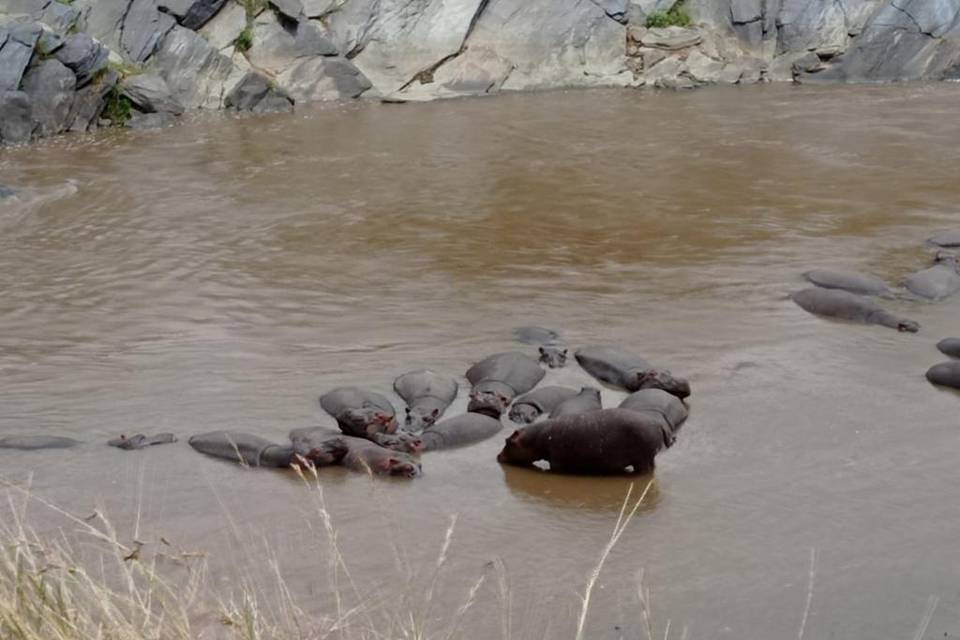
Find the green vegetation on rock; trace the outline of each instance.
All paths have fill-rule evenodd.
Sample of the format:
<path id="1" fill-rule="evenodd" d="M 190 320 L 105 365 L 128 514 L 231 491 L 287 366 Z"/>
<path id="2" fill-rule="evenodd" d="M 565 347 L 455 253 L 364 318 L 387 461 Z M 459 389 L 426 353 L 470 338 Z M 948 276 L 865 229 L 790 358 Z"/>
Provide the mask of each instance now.
<path id="1" fill-rule="evenodd" d="M 660 28 L 672 26 L 679 26 L 684 27 L 692 25 L 692 20 L 684 5 L 683 0 L 675 4 L 667 11 L 657 11 L 650 14 L 647 18 L 646 23 L 646 27 L 651 28 Z"/>
<path id="2" fill-rule="evenodd" d="M 133 109 L 133 104 L 130 99 L 123 95 L 118 87 L 114 87 L 106 97 L 105 106 L 102 113 L 102 117 L 110 120 L 113 126 L 122 126 L 132 117 Z"/>
<path id="3" fill-rule="evenodd" d="M 252 47 L 253 43 L 253 35 L 251 26 L 248 24 L 244 29 L 237 37 L 234 42 L 234 45 L 237 52 L 244 53 Z"/>

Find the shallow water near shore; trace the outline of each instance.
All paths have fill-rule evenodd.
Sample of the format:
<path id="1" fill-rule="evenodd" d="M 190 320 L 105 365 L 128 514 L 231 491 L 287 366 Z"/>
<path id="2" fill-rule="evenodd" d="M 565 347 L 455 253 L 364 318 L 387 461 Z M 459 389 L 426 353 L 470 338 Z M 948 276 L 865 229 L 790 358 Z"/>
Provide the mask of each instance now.
<path id="1" fill-rule="evenodd" d="M 659 456 L 655 485 L 604 569 L 587 626 L 589 638 L 644 637 L 634 593 L 641 568 L 656 623 L 693 638 L 796 638 L 808 597 L 812 549 L 816 562 L 805 638 L 913 637 L 931 601 L 937 603 L 924 638 L 960 635 L 960 517 L 955 510 L 960 484 L 960 394 L 934 389 L 922 374 L 944 358 L 933 345 L 960 330 L 960 297 L 937 304 L 893 300 L 882 304 L 922 324 L 918 335 L 820 320 L 785 299 L 817 265 L 865 271 L 895 283 L 931 260 L 924 238 L 960 224 L 960 132 L 955 85 L 871 87 L 713 89 L 689 93 L 573 91 L 411 105 L 354 104 L 261 118 L 206 118 L 162 132 L 110 132 L 0 152 L 0 183 L 24 189 L 18 199 L 0 204 L 0 435 L 42 433 L 70 436 L 90 443 L 70 451 L 0 452 L 0 478 L 20 482 L 32 475 L 33 491 L 81 516 L 100 508 L 128 535 L 162 535 L 184 547 L 208 550 L 215 578 L 233 581 L 238 570 L 270 574 L 262 549 L 274 552 L 293 594 L 314 613 L 330 612 L 327 560 L 313 546 L 315 511 L 310 493 L 292 473 L 244 469 L 200 456 L 185 444 L 190 433 L 218 429 L 249 431 L 282 441 L 293 427 L 333 423 L 317 406 L 317 395 L 340 384 L 360 384 L 387 393 L 399 373 L 425 367 L 461 376 L 473 361 L 512 347 L 512 327 L 537 323 L 559 329 L 571 344 L 620 343 L 692 381 L 691 415 L 675 447 Z M 397 559 L 432 564 L 452 513 L 459 518 L 433 616 L 451 613 L 494 557 L 504 559 L 513 597 L 513 637 L 573 637 L 579 593 L 612 529 L 630 478 L 562 478 L 496 464 L 501 436 L 471 448 L 425 455 L 422 479 L 373 481 L 335 468 L 321 471 L 323 490 L 355 581 L 389 586 Z M 457 637 L 501 637 L 495 593 L 484 587 Z M 109 437 L 136 432 L 174 431 L 181 443 L 125 453 L 104 445 Z M 543 384 L 590 384 L 574 364 L 548 374 Z M 39 506 L 31 511 L 42 527 L 60 524 Z M 604 404 L 616 404 L 624 394 L 605 388 Z M 466 406 L 465 389 L 449 416 Z"/>

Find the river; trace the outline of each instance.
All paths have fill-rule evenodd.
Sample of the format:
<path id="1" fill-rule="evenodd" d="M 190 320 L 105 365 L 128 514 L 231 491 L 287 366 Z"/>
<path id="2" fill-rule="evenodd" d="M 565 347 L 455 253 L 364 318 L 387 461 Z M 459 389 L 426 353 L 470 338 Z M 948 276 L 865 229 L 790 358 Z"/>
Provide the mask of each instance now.
<path id="1" fill-rule="evenodd" d="M 587 621 L 587 638 L 644 638 L 636 590 L 640 570 L 658 636 L 701 638 L 797 638 L 850 638 L 913 637 L 932 607 L 926 638 L 960 635 L 960 492 L 960 396 L 929 386 L 922 374 L 942 357 L 933 344 L 960 331 L 960 298 L 932 305 L 895 299 L 884 305 L 921 323 L 919 335 L 831 322 L 808 315 L 786 298 L 811 266 L 848 267 L 896 282 L 930 261 L 924 238 L 960 224 L 960 128 L 953 85 L 716 88 L 694 92 L 571 91 L 405 105 L 357 103 L 256 118 L 203 117 L 164 132 L 111 132 L 0 151 L 0 182 L 23 189 L 19 200 L 0 204 L 0 434 L 42 433 L 71 436 L 89 443 L 72 451 L 0 452 L 0 478 L 18 483 L 31 476 L 33 491 L 81 516 L 99 508 L 128 536 L 159 536 L 209 553 L 212 575 L 228 586 L 246 574 L 270 591 L 273 556 L 293 596 L 312 614 L 329 614 L 333 605 L 315 501 L 318 495 L 289 472 L 245 469 L 198 455 L 184 443 L 191 433 L 216 429 L 250 431 L 282 442 L 291 428 L 333 423 L 317 406 L 317 395 L 340 384 L 360 384 L 388 394 L 398 374 L 425 366 L 458 376 L 485 355 L 513 348 L 511 329 L 531 323 L 559 329 L 571 345 L 620 343 L 691 380 L 691 416 L 674 447 L 659 456 L 655 484 L 603 568 Z M 560 477 L 497 465 L 499 437 L 470 448 L 424 455 L 422 478 L 373 480 L 338 469 L 322 469 L 319 480 L 354 581 L 380 592 L 415 590 L 402 576 L 430 574 L 452 515 L 457 523 L 428 618 L 441 629 L 495 559 L 502 560 L 511 596 L 511 638 L 572 637 L 584 584 L 611 533 L 630 479 Z M 452 637 L 500 638 L 507 618 L 490 575 Z M 104 446 L 109 437 L 137 432 L 174 431 L 181 443 L 131 453 Z M 574 363 L 544 381 L 577 386 L 591 381 Z M 38 505 L 30 509 L 40 526 L 55 524 Z M 623 394 L 604 388 L 604 403 L 617 403 Z M 464 382 L 454 413 L 466 405 Z"/>

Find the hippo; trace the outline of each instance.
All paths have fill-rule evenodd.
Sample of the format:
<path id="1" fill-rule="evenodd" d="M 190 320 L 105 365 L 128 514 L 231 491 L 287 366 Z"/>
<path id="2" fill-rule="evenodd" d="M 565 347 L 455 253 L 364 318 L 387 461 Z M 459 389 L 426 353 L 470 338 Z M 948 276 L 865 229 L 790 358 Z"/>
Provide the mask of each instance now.
<path id="1" fill-rule="evenodd" d="M 298 454 L 306 456 L 311 452 L 320 449 L 315 453 L 321 453 L 325 443 L 332 442 L 341 435 L 325 427 L 309 427 L 294 429 L 288 434 L 295 450 Z M 380 433 L 374 433 L 369 439 L 386 448 L 397 451 L 413 454 L 419 454 L 423 449 L 423 440 L 412 433 L 399 429 L 392 434 Z M 322 459 L 321 464 L 333 464 L 340 461 L 338 459 L 331 462 Z"/>
<path id="2" fill-rule="evenodd" d="M 806 311 L 817 315 L 859 322 L 866 324 L 875 324 L 896 329 L 902 332 L 918 332 L 919 324 L 911 320 L 894 316 L 871 301 L 861 296 L 844 291 L 818 288 L 809 288 L 790 295 L 794 302 Z"/>
<path id="3" fill-rule="evenodd" d="M 960 358 L 960 338 L 946 338 L 937 343 L 937 348 L 946 355 L 956 358 Z"/>
<path id="4" fill-rule="evenodd" d="M 668 370 L 655 368 L 644 359 L 620 348 L 605 346 L 586 346 L 575 351 L 575 357 L 583 369 L 602 382 L 621 387 L 631 392 L 647 388 L 658 388 L 668 392 L 682 399 L 690 395 L 690 385 L 685 379 L 673 376 Z"/>
<path id="5" fill-rule="evenodd" d="M 508 437 L 497 459 L 502 464 L 529 466 L 540 460 L 549 461 L 551 472 L 603 474 L 623 473 L 631 466 L 633 473 L 646 474 L 654 471 L 655 454 L 673 445 L 673 434 L 666 421 L 652 413 L 637 412 L 619 408 L 602 410 L 576 415 L 569 415 L 523 427 Z"/>
<path id="6" fill-rule="evenodd" d="M 429 451 L 467 446 L 481 441 L 493 436 L 501 430 L 502 426 L 500 420 L 481 413 L 469 413 L 447 419 L 428 427 L 421 432 L 420 437 L 423 441 L 425 450 Z"/>
<path id="7" fill-rule="evenodd" d="M 806 279 L 818 287 L 829 289 L 838 289 L 857 294 L 875 296 L 890 296 L 892 292 L 888 285 L 881 280 L 872 276 L 846 271 L 837 271 L 825 269 L 815 269 L 802 274 Z"/>
<path id="8" fill-rule="evenodd" d="M 10 449 L 25 450 L 58 449 L 71 448 L 83 443 L 68 437 L 46 436 L 35 435 L 33 436 L 9 436 L 0 438 L 0 448 Z"/>
<path id="9" fill-rule="evenodd" d="M 338 439 L 346 449 L 346 453 L 343 457 L 341 463 L 352 470 L 379 475 L 394 475 L 412 478 L 421 474 L 421 466 L 418 460 L 409 454 L 388 449 L 366 439 L 340 435 Z"/>
<path id="10" fill-rule="evenodd" d="M 117 438 L 109 440 L 107 444 L 124 450 L 129 450 L 142 449 L 151 446 L 174 443 L 177 442 L 177 438 L 171 433 L 161 433 L 153 436 L 147 436 L 143 434 L 136 434 L 128 437 L 123 434 Z"/>
<path id="11" fill-rule="evenodd" d="M 543 414 L 549 414 L 557 405 L 578 395 L 577 390 L 556 386 L 548 386 L 538 388 L 516 399 L 509 411 L 509 418 L 514 422 L 522 424 L 529 424 L 533 422 Z"/>
<path id="12" fill-rule="evenodd" d="M 957 257 L 943 253 L 938 253 L 935 258 L 934 265 L 911 275 L 904 282 L 904 286 L 912 293 L 923 298 L 936 301 L 947 297 L 960 291 L 960 264 Z"/>
<path id="13" fill-rule="evenodd" d="M 523 394 L 533 389 L 546 374 L 536 361 L 520 352 L 506 352 L 493 355 L 472 366 L 466 373 L 467 378 L 473 386 L 467 411 L 483 413 L 498 419 L 516 396 Z"/>
<path id="14" fill-rule="evenodd" d="M 197 451 L 204 454 L 236 462 L 253 467 L 287 467 L 295 462 L 295 452 L 292 446 L 280 445 L 255 435 L 233 431 L 213 431 L 192 436 L 188 442 Z"/>
<path id="15" fill-rule="evenodd" d="M 955 229 L 936 234 L 928 239 L 927 243 L 934 246 L 945 248 L 960 248 L 960 229 Z"/>
<path id="16" fill-rule="evenodd" d="M 549 417 L 551 419 L 567 415 L 574 415 L 602 409 L 600 390 L 594 387 L 590 387 L 584 386 L 576 396 L 560 403 L 550 412 Z"/>
<path id="17" fill-rule="evenodd" d="M 339 387 L 325 394 L 319 398 L 321 407 L 336 420 L 344 434 L 362 437 L 369 437 L 375 433 L 394 433 L 398 426 L 395 416 L 395 411 L 389 400 L 382 395 L 355 387 Z"/>
<path id="18" fill-rule="evenodd" d="M 652 412 L 660 414 L 667 422 L 675 434 L 688 418 L 689 411 L 682 401 L 670 394 L 660 389 L 642 389 L 631 394 L 620 403 L 619 408 L 642 412 Z"/>
<path id="19" fill-rule="evenodd" d="M 550 368 L 563 368 L 566 364 L 568 353 L 568 347 L 560 338 L 559 334 L 552 330 L 536 326 L 525 326 L 514 329 L 514 335 L 517 340 L 524 343 L 538 345 L 539 362 L 546 364 Z"/>
<path id="20" fill-rule="evenodd" d="M 420 370 L 401 375 L 394 382 L 394 390 L 407 404 L 404 426 L 407 430 L 417 432 L 433 424 L 455 400 L 458 393 L 458 382 L 451 377 L 427 370 Z"/>
<path id="21" fill-rule="evenodd" d="M 926 377 L 932 384 L 950 387 L 956 389 L 960 389 L 960 361 L 949 361 L 932 366 L 926 373 Z"/>

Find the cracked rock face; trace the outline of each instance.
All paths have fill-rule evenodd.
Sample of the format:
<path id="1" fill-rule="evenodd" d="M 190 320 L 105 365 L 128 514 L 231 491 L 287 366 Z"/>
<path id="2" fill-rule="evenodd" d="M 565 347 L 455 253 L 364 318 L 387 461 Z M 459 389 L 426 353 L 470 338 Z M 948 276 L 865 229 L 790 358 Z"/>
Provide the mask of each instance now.
<path id="1" fill-rule="evenodd" d="M 40 25 L 33 23 L 12 26 L 0 29 L 0 40 L 2 44 L 0 48 L 0 92 L 17 90 L 19 86 L 25 70 L 33 55 L 33 50 L 42 33 Z"/>
<path id="2" fill-rule="evenodd" d="M 66 130 L 70 124 L 69 117 L 73 103 L 76 86 L 76 77 L 66 66 L 54 59 L 47 59 L 32 67 L 24 76 L 22 84 L 23 90 L 29 97 L 32 105 L 32 117 L 36 133 L 41 136 L 49 136 Z"/>

